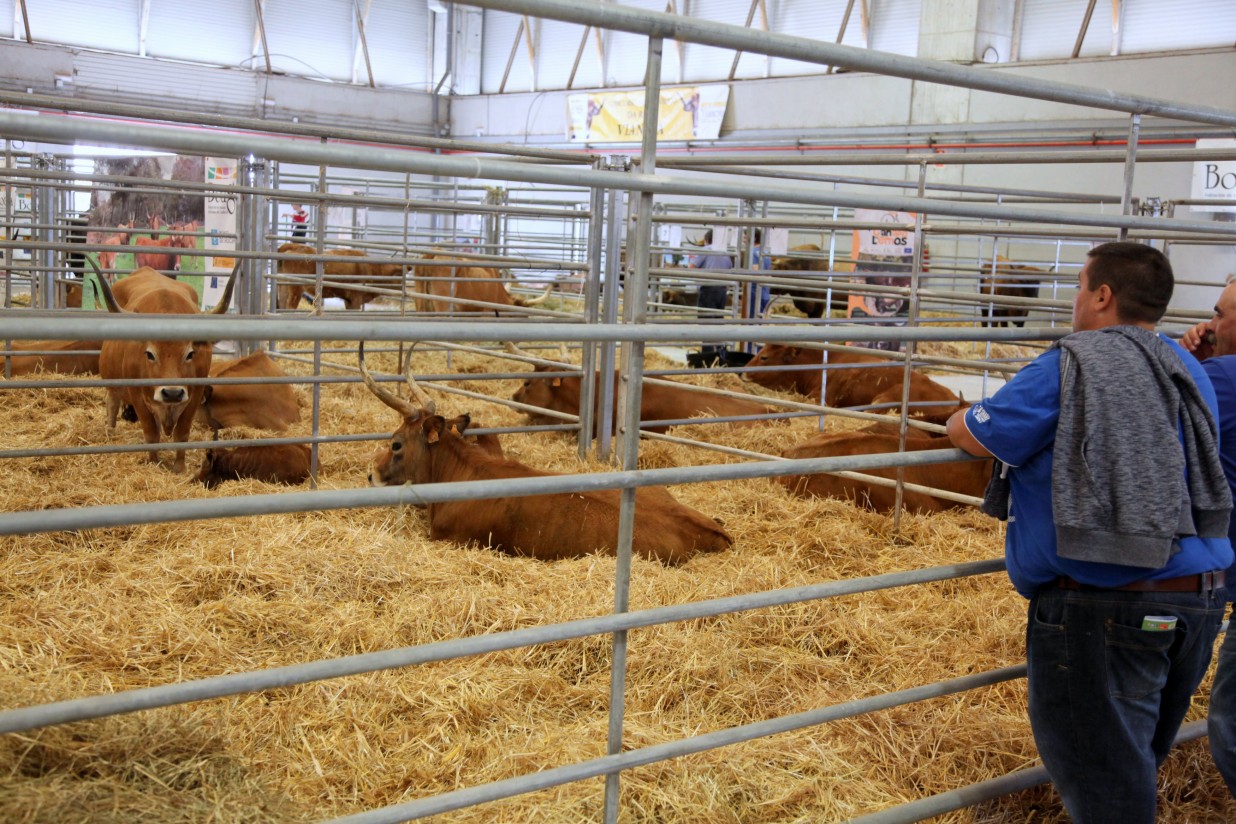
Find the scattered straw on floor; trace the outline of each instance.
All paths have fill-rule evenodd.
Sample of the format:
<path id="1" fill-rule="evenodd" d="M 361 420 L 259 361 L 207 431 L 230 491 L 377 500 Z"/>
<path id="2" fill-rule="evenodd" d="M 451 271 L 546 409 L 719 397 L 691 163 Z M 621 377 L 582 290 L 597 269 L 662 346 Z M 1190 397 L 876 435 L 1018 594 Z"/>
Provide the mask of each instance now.
<path id="1" fill-rule="evenodd" d="M 0 699 L 7 708 L 601 615 L 612 610 L 614 560 L 603 556 L 548 564 L 428 539 L 419 511 L 377 508 L 122 528 L 0 539 Z M 0 808 L 12 822 L 294 822 L 320 820 L 601 756 L 605 752 L 611 640 L 590 638 L 56 727 L 0 739 Z M 636 630 L 630 636 L 624 745 L 633 749 L 1021 662 L 1024 604 L 1001 574 Z M 1025 715 L 1024 683 L 1015 682 L 652 765 L 622 774 L 622 822 L 749 822 L 836 821 L 1007 773 L 1037 762 Z M 897 534 L 890 518 L 839 501 L 794 499 L 768 479 L 674 488 L 679 499 L 723 521 L 735 541 L 732 551 L 671 568 L 636 559 L 631 586 L 632 609 L 997 557 L 1003 537 L 994 523 L 973 510 L 930 517 L 905 516 Z M 6 511 L 281 491 L 258 481 L 225 484 L 213 493 L 134 454 L 11 460 L 5 463 L 0 503 Z M 1 391 L 8 448 L 140 442 L 136 426 L 105 427 L 102 389 L 53 389 Z M 1201 742 L 1174 753 L 1162 772 L 1162 821 L 1208 822 L 1236 819 L 1236 811 Z M 603 781 L 594 779 L 439 817 L 442 821 L 573 822 L 601 819 Z M 321 392 L 324 433 L 390 432 L 396 416 L 360 385 L 328 385 Z M 1065 822 L 1051 790 L 1041 788 L 937 819 L 950 822 Z M 690 425 L 676 433 L 773 454 L 815 431 L 816 420 L 749 428 Z M 607 469 L 600 461 L 579 461 L 567 436 L 542 434 L 506 437 L 510 455 L 558 471 Z M 374 443 L 323 445 L 321 487 L 363 486 Z M 416 353 L 421 371 L 510 371 L 512 366 L 481 355 Z M 642 451 L 646 467 L 732 460 L 668 443 L 648 443 Z M 493 427 L 521 422 L 504 407 L 438 394 L 440 410 L 471 413 Z M 466 388 L 509 397 L 518 383 L 471 380 Z M 394 372 L 394 355 L 374 352 L 373 368 Z"/>

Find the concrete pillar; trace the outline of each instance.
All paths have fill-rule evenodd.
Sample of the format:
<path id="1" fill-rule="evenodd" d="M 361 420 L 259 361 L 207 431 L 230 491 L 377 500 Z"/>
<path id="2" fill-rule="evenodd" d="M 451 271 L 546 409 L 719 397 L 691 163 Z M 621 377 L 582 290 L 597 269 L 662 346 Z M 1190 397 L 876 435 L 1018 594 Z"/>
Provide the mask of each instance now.
<path id="1" fill-rule="evenodd" d="M 918 49 L 918 57 L 966 64 L 1005 62 L 1010 60 L 1016 0 L 922 0 Z"/>

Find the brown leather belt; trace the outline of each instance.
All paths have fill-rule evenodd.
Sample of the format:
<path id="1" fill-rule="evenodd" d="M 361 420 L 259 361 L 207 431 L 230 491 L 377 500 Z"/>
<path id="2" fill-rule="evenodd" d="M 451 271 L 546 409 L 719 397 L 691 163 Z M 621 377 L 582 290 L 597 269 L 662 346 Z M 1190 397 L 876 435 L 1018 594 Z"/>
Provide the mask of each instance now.
<path id="1" fill-rule="evenodd" d="M 1084 584 L 1066 576 L 1059 577 L 1055 582 L 1060 589 L 1071 590 L 1150 592 L 1192 592 L 1204 594 L 1225 586 L 1225 570 L 1214 571 L 1165 579 L 1143 579 L 1120 587 L 1102 587 Z"/>

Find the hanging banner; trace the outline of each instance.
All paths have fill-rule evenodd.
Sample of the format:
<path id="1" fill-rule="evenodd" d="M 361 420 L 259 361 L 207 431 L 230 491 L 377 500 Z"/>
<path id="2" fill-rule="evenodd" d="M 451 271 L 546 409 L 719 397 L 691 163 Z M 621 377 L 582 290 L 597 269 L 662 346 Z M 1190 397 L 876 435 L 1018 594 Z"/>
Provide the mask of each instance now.
<path id="1" fill-rule="evenodd" d="M 636 142 L 641 140 L 646 96 L 643 90 L 620 92 L 597 92 L 567 95 L 568 123 L 567 139 L 571 142 Z M 729 85 L 709 85 L 661 90 L 659 98 L 657 140 L 718 139 L 729 96 Z"/>
<path id="2" fill-rule="evenodd" d="M 891 228 L 860 229 L 853 232 L 852 250 L 855 260 L 853 282 L 857 284 L 904 287 L 910 286 L 914 254 L 914 231 L 892 227 L 898 224 L 915 224 L 918 215 L 905 212 L 855 209 L 854 216 L 855 221 L 888 224 Z M 851 295 L 848 304 L 848 316 L 853 319 L 887 319 L 878 321 L 865 321 L 876 325 L 905 326 L 910 302 L 904 297 L 886 294 L 872 295 Z M 895 341 L 874 341 L 851 344 L 857 346 L 899 352 L 901 343 Z"/>
<path id="3" fill-rule="evenodd" d="M 1192 205 L 1191 210 L 1199 212 L 1236 212 L 1236 160 L 1224 161 L 1195 161 L 1193 169 L 1191 199 L 1214 199 L 1231 201 L 1231 205 Z M 1195 142 L 1198 149 L 1236 149 L 1236 139 L 1200 139 Z"/>
<path id="4" fill-rule="evenodd" d="M 88 221 L 90 225 L 115 228 L 109 231 L 97 230 L 86 233 L 86 242 L 121 248 L 138 247 L 134 250 L 85 253 L 112 278 L 118 279 L 143 266 L 155 269 L 189 284 L 201 294 L 203 258 L 195 255 L 183 255 L 180 250 L 201 248 L 201 240 L 197 235 L 203 224 L 203 199 L 200 193 L 176 189 L 160 184 L 169 181 L 201 182 L 205 160 L 198 156 L 146 155 L 126 157 L 100 157 L 95 160 L 94 169 L 96 174 L 143 178 L 153 181 L 149 187 L 97 187 L 92 190 Z M 101 298 L 96 297 L 95 276 L 89 273 L 83 286 L 82 309 L 102 308 Z"/>

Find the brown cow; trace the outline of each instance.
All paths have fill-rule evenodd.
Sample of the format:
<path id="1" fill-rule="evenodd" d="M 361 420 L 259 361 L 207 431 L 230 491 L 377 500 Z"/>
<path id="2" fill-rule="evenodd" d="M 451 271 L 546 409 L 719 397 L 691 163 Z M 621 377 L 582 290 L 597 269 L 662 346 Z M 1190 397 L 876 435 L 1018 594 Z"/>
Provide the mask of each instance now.
<path id="1" fill-rule="evenodd" d="M 477 543 L 513 554 L 548 560 L 585 556 L 598 551 L 614 554 L 617 546 L 620 493 L 617 489 L 428 504 L 431 538 Z M 435 413 L 433 401 L 422 398 L 420 408 L 378 386 L 365 367 L 362 345 L 359 359 L 361 372 L 371 391 L 404 418 L 387 446 L 378 450 L 369 479 L 374 486 L 515 478 L 550 477 L 554 475 L 490 453 L 460 436 L 468 423 L 467 415 L 450 421 Z M 677 564 L 700 552 L 715 552 L 727 549 L 733 541 L 715 521 L 680 503 L 663 487 L 639 487 L 635 493 L 636 512 L 632 551 L 642 557 Z M 409 374 L 414 397 L 417 391 Z"/>
<path id="2" fill-rule="evenodd" d="M 514 297 L 509 293 L 497 268 L 474 266 L 414 266 L 412 272 L 416 291 L 435 297 L 416 297 L 417 312 L 499 312 L 502 307 L 529 307 L 540 303 L 547 299 L 552 288 L 547 288 L 545 294 L 537 298 L 527 300 Z M 450 253 L 424 255 L 423 260 L 448 260 L 453 257 Z M 476 305 L 477 302 L 494 305 Z"/>
<path id="3" fill-rule="evenodd" d="M 791 296 L 793 305 L 809 318 L 822 318 L 824 308 L 823 291 L 817 288 L 800 288 L 772 285 L 769 290 L 773 294 L 783 294 Z M 804 258 L 779 257 L 771 259 L 771 270 L 777 272 L 817 272 L 826 273 L 834 270 L 830 268 L 827 260 L 820 258 Z M 820 252 L 820 246 L 813 244 L 806 244 L 792 247 L 787 251 Z M 847 298 L 845 294 L 832 298 L 837 307 L 844 309 L 847 304 Z M 853 263 L 837 263 L 834 271 L 849 272 L 853 270 Z"/>
<path id="4" fill-rule="evenodd" d="M 27 341 L 14 343 L 10 373 L 13 378 L 39 370 L 64 374 L 86 374 L 99 372 L 99 352 L 103 341 Z M 0 342 L 0 375 L 4 374 L 7 357 L 3 352 L 3 344 Z M 23 352 L 43 352 L 48 354 L 20 354 Z"/>
<path id="5" fill-rule="evenodd" d="M 310 447 L 303 444 L 285 444 L 262 446 L 247 446 L 230 449 L 207 449 L 196 479 L 212 490 L 224 481 L 250 478 L 266 482 L 293 485 L 303 483 L 310 475 Z"/>
<path id="6" fill-rule="evenodd" d="M 834 351 L 828 353 L 828 364 L 843 367 L 828 370 L 824 404 L 833 407 L 868 406 L 901 402 L 904 364 L 883 357 L 859 353 Z M 817 400 L 820 396 L 822 370 L 808 368 L 746 373 L 744 377 L 759 385 L 774 389 L 792 390 Z M 777 344 L 765 344 L 749 363 L 749 367 L 802 366 L 823 366 L 824 350 Z M 911 370 L 909 400 L 913 403 L 940 403 L 956 405 L 959 399 L 952 391 L 917 371 Z M 913 407 L 910 412 L 917 417 L 918 413 Z M 929 414 L 931 407 L 923 407 Z M 859 368 L 852 364 L 865 364 Z"/>
<path id="7" fill-rule="evenodd" d="M 109 380 L 159 379 L 167 382 L 158 386 L 109 387 L 107 402 L 108 428 L 114 430 L 118 413 L 123 405 L 132 406 L 148 444 L 159 444 L 162 434 L 168 434 L 176 443 L 187 440 L 206 387 L 202 385 L 187 386 L 178 382 L 185 378 L 203 378 L 209 375 L 213 345 L 208 341 L 111 340 L 103 342 L 100 357 L 100 375 Z M 105 302 L 112 313 L 172 314 L 189 315 L 198 314 L 198 301 L 195 292 L 186 284 L 165 277 L 151 269 L 140 269 L 120 283 L 132 282 L 126 292 L 128 300 L 123 308 L 104 278 L 99 275 L 99 284 Z M 222 297 L 212 314 L 224 314 L 228 309 L 239 264 L 229 278 Z M 172 471 L 183 472 L 185 467 L 184 450 L 176 450 Z M 150 450 L 150 462 L 158 462 L 158 450 Z"/>
<path id="8" fill-rule="evenodd" d="M 221 428 L 242 426 L 281 432 L 301 419 L 299 404 L 292 385 L 286 383 L 250 384 L 224 384 L 207 386 L 198 413 L 199 421 L 216 431 Z M 213 377 L 240 378 L 263 377 L 287 377 L 265 351 L 258 351 L 244 358 L 212 363 L 209 374 Z"/>
<path id="9" fill-rule="evenodd" d="M 880 512 L 891 512 L 895 504 L 895 488 L 829 474 L 779 476 L 776 481 L 794 494 L 804 497 L 829 497 L 850 500 L 860 506 Z M 905 482 L 981 498 L 992 471 L 992 460 L 904 467 Z M 898 452 L 898 438 L 894 435 L 866 432 L 821 434 L 783 452 L 783 458 L 804 459 Z M 903 504 L 907 510 L 922 513 L 938 512 L 961 504 L 924 493 L 904 490 Z M 906 451 L 953 448 L 948 438 L 907 438 Z M 865 474 L 895 479 L 898 471 L 894 468 L 858 470 Z"/>
<path id="10" fill-rule="evenodd" d="M 984 264 L 978 287 L 981 295 L 994 296 L 997 300 L 1001 297 L 1033 298 L 1038 296 L 1041 277 L 1046 274 L 1045 270 L 1026 265 L 1013 264 L 1007 258 L 997 255 L 997 263 L 994 273 L 991 264 Z M 1007 306 L 993 305 L 990 310 L 990 326 L 1023 326 L 1030 308 L 1024 306 Z"/>
<path id="11" fill-rule="evenodd" d="M 167 250 L 196 248 L 196 237 L 188 234 L 176 234 L 156 239 L 145 237 L 138 237 L 132 242 L 136 245 L 153 251 L 135 251 L 134 257 L 137 268 L 146 267 L 162 271 L 178 271 L 180 267 L 180 257 L 178 253 Z"/>
<path id="12" fill-rule="evenodd" d="M 678 420 L 710 414 L 719 417 L 732 417 L 767 414 L 774 411 L 772 407 L 756 401 L 708 392 L 702 392 L 645 381 L 642 388 L 640 418 L 645 421 Z M 512 397 L 517 402 L 558 412 L 579 414 L 582 385 L 582 377 L 555 374 L 564 371 L 558 368 L 535 365 L 534 376 L 527 378 Z M 561 424 L 562 419 L 534 413 L 526 413 L 534 424 Z M 668 430 L 669 424 L 640 427 L 645 431 L 663 433 Z M 613 424 L 616 428 L 618 410 L 615 405 Z M 740 424 L 753 425 L 761 421 L 745 421 Z M 599 412 L 594 418 L 594 426 L 599 424 Z M 618 377 L 615 373 L 614 379 L 615 393 Z"/>
<path id="13" fill-rule="evenodd" d="M 329 261 L 322 264 L 325 279 L 357 286 L 393 289 L 402 281 L 406 268 L 403 264 L 362 261 L 355 262 Z M 366 304 L 379 296 L 363 288 L 348 288 L 342 285 L 323 285 L 323 298 L 335 297 L 344 300 L 347 310 L 359 310 Z M 312 293 L 313 283 L 279 283 L 277 290 L 277 306 L 281 309 L 296 309 L 307 290 Z M 312 261 L 290 260 L 279 260 L 277 270 L 279 274 L 311 278 L 316 277 L 316 263 Z M 278 253 L 308 255 L 317 253 L 314 247 L 297 243 L 285 243 L 278 247 Z M 335 248 L 322 251 L 326 255 L 357 257 L 368 257 L 369 253 L 357 249 Z"/>

